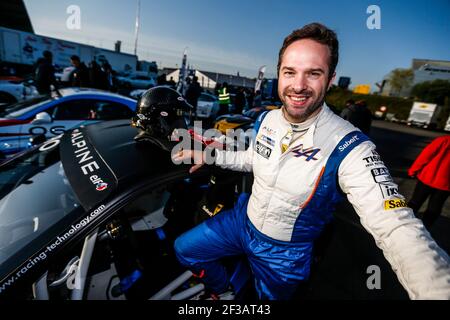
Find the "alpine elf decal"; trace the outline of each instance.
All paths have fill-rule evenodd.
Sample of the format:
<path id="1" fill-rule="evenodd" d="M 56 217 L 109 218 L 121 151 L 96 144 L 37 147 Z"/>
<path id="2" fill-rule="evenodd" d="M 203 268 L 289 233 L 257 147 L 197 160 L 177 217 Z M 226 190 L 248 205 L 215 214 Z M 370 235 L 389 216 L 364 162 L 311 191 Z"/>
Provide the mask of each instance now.
<path id="1" fill-rule="evenodd" d="M 102 201 L 114 190 L 117 183 L 113 173 L 97 152 L 95 148 L 90 142 L 84 130 L 80 129 L 75 129 L 69 134 L 63 137 L 61 144 L 61 160 L 67 176 L 80 202 L 87 211 L 97 204 Z"/>

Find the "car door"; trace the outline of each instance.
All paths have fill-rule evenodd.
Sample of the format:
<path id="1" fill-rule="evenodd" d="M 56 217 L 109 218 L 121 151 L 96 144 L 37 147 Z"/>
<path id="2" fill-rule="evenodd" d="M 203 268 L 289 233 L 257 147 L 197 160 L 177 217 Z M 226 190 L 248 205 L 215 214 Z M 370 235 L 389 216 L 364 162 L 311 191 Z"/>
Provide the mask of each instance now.
<path id="1" fill-rule="evenodd" d="M 89 99 L 81 99 L 77 100 L 71 100 L 62 102 L 51 109 L 47 111 L 51 116 L 53 120 L 50 124 L 41 126 L 46 130 L 41 129 L 47 138 L 60 134 L 70 129 L 75 128 L 81 125 L 89 124 L 97 122 L 96 116 L 97 108 L 96 101 Z M 40 134 L 35 130 L 32 134 Z"/>

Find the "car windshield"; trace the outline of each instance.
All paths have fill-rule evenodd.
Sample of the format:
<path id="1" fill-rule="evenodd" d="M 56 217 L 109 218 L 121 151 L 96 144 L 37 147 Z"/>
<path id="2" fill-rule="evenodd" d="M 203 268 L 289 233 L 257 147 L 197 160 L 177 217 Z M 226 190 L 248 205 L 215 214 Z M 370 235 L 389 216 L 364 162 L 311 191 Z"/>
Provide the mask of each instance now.
<path id="1" fill-rule="evenodd" d="M 60 140 L 54 139 L 20 157 L 7 162 L 0 166 L 0 266 L 10 258 L 31 243 L 39 236 L 51 227 L 61 221 L 64 217 L 73 212 L 82 210 L 80 205 L 66 176 L 60 158 L 58 144 Z M 24 252 L 25 257 L 32 252 Z"/>
<path id="2" fill-rule="evenodd" d="M 38 107 L 49 102 L 51 99 L 49 95 L 44 95 L 38 97 L 21 102 L 13 104 L 2 111 L 0 111 L 0 117 L 11 119 L 17 118 Z"/>

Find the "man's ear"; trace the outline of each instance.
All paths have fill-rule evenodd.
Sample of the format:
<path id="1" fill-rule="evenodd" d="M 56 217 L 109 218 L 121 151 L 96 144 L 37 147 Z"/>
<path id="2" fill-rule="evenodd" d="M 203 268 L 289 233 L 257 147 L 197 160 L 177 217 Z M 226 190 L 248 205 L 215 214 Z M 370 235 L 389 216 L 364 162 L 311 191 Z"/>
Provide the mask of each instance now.
<path id="1" fill-rule="evenodd" d="M 327 89 L 327 91 L 330 89 L 334 81 L 336 76 L 336 72 L 334 72 L 333 75 L 329 81 Z"/>

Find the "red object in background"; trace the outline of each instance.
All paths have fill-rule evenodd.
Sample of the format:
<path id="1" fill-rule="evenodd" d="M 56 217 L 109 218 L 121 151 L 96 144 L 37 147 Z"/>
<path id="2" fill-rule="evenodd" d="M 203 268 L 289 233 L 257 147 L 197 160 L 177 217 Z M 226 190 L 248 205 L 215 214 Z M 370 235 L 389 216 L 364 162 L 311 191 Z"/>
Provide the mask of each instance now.
<path id="1" fill-rule="evenodd" d="M 431 187 L 441 190 L 450 191 L 450 135 L 446 135 L 437 138 L 424 148 L 411 167 L 408 171 L 408 175 L 415 176 L 423 183 Z"/>
<path id="2" fill-rule="evenodd" d="M 14 76 L 0 76 L 0 81 L 6 81 L 23 82 L 24 80 L 25 79 L 20 77 Z"/>

